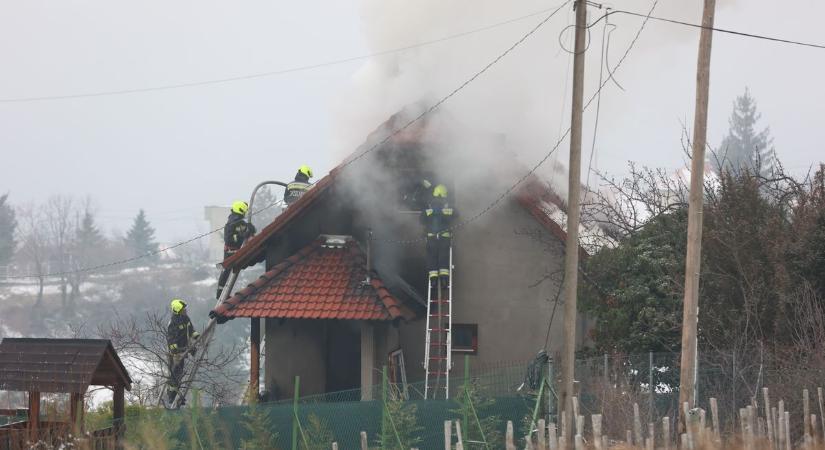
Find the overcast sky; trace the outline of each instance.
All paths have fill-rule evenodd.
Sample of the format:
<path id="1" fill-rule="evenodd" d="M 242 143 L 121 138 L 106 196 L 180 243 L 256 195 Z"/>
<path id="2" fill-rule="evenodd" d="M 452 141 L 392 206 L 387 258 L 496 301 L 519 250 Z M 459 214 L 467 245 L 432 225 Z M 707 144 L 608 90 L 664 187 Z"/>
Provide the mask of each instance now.
<path id="1" fill-rule="evenodd" d="M 318 175 L 326 172 L 341 159 L 341 112 L 361 105 L 352 96 L 375 99 L 383 94 L 352 85 L 369 62 L 362 60 L 305 71 L 194 87 L 85 98 L 0 103 L 0 193 L 10 191 L 13 204 L 42 200 L 53 194 L 93 197 L 105 231 L 125 230 L 138 209 L 145 208 L 162 241 L 184 238 L 206 229 L 202 207 L 248 197 L 251 188 L 262 179 L 290 179 L 299 164 L 310 164 Z M 215 1 L 20 1 L 0 0 L 0 100 L 136 89 L 249 75 L 352 57 L 438 37 L 408 34 L 396 41 L 376 42 L 375 26 L 405 20 L 411 3 L 426 8 L 428 3 L 407 2 L 404 9 L 384 7 L 377 18 L 369 2 L 333 0 L 219 2 Z M 678 147 L 681 124 L 692 125 L 698 31 L 651 22 L 616 77 L 625 90 L 609 85 L 604 92 L 597 144 L 597 168 L 621 175 L 629 159 L 676 170 L 685 160 Z M 763 125 L 770 125 L 779 157 L 796 172 L 823 158 L 820 141 L 825 98 L 821 85 L 825 70 L 825 51 L 718 34 L 714 36 L 709 142 L 717 146 L 726 131 L 733 100 L 748 86 L 758 103 Z M 819 22 L 825 11 L 822 0 L 720 0 L 716 26 L 825 44 L 825 34 Z M 468 77 L 540 20 L 536 17 L 433 46 L 459 80 Z M 553 136 L 570 112 L 561 112 L 568 55 L 559 50 L 558 35 L 573 16 L 567 10 L 536 34 L 530 48 L 544 50 L 554 62 L 552 74 L 525 78 L 525 87 L 551 93 L 554 113 L 546 117 Z M 457 0 L 462 16 L 439 21 L 439 36 L 455 34 L 556 6 L 560 0 L 497 2 L 494 13 L 471 0 Z M 610 61 L 614 65 L 640 25 L 640 19 L 615 14 L 610 21 L 620 26 L 611 40 Z M 701 0 L 661 0 L 656 14 L 696 22 L 700 20 Z M 597 84 L 601 26 L 592 28 L 587 77 L 590 90 Z M 517 57 L 501 60 L 502 71 L 531 72 L 530 59 Z M 483 76 L 455 98 L 458 102 L 481 98 L 486 83 Z M 646 13 L 650 0 L 613 1 L 612 6 Z M 482 46 L 491 48 L 476 59 L 448 58 L 451 53 Z M 593 130 L 585 131 L 585 147 L 589 149 Z M 427 47 L 407 58 L 427 57 Z M 521 156 L 528 163 L 534 162 L 531 152 Z M 588 111 L 587 126 L 592 127 L 593 113 Z M 496 88 L 497 95 L 507 96 L 506 89 Z"/>

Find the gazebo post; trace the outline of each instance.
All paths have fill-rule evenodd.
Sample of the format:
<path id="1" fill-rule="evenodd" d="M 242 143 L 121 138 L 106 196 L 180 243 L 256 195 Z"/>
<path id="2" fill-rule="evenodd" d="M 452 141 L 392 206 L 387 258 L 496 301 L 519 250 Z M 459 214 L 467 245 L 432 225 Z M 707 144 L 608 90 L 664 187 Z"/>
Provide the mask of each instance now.
<path id="1" fill-rule="evenodd" d="M 84 411 L 83 393 L 70 393 L 70 416 L 71 426 L 74 432 L 81 435 L 84 431 L 83 421 Z"/>
<path id="2" fill-rule="evenodd" d="M 28 391 L 28 425 L 30 433 L 30 438 L 32 442 L 36 442 L 39 437 L 39 431 L 38 431 L 40 424 L 39 418 L 40 414 L 40 392 L 34 391 Z"/>
<path id="3" fill-rule="evenodd" d="M 260 357 L 260 318 L 254 317 L 251 320 L 250 358 L 250 368 L 249 401 L 250 403 L 257 402 L 259 391 Z"/>
<path id="4" fill-rule="evenodd" d="M 114 385 L 113 404 L 113 425 L 115 428 L 115 439 L 116 443 L 120 441 L 122 434 L 125 430 L 125 425 L 123 421 L 125 414 L 125 392 L 123 384 Z"/>

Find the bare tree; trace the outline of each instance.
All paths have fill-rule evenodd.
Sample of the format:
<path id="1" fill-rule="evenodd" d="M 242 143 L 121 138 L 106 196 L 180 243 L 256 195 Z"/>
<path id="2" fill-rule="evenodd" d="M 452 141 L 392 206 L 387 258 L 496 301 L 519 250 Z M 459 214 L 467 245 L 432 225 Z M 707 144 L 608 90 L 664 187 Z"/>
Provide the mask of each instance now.
<path id="1" fill-rule="evenodd" d="M 37 308 L 42 305 L 45 277 L 47 269 L 47 253 L 48 249 L 46 228 L 42 210 L 34 204 L 30 204 L 19 208 L 18 212 L 20 240 L 22 244 L 18 255 L 37 277 L 38 283 L 38 289 L 37 298 L 34 307 Z"/>
<path id="2" fill-rule="evenodd" d="M 54 272 L 58 273 L 61 296 L 61 304 L 64 309 L 70 308 L 68 301 L 69 272 L 72 266 L 72 247 L 75 231 L 74 213 L 75 203 L 71 197 L 65 196 L 51 196 L 44 205 L 44 215 L 46 223 L 47 238 L 51 255 L 51 260 L 54 264 Z"/>
<path id="3" fill-rule="evenodd" d="M 110 340 L 138 382 L 132 392 L 132 401 L 146 405 L 156 400 L 160 392 L 169 379 L 170 367 L 166 337 L 168 318 L 153 311 L 140 318 L 133 316 L 122 318 L 118 317 L 106 325 L 100 325 L 97 331 L 98 336 Z M 214 405 L 231 404 L 241 395 L 246 377 L 237 362 L 246 351 L 245 347 L 234 343 L 230 345 L 212 345 L 194 378 L 192 387 L 197 388 L 206 394 Z"/>

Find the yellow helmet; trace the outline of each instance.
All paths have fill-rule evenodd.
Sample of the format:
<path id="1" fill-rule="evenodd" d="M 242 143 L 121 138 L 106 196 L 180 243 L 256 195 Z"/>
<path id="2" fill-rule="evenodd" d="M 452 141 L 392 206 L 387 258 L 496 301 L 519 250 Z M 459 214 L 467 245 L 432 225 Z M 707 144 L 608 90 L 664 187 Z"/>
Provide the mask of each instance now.
<path id="1" fill-rule="evenodd" d="M 186 304 L 183 300 L 179 299 L 176 298 L 171 301 L 170 306 L 171 311 L 175 314 L 180 314 L 181 311 L 186 308 Z"/>
<path id="2" fill-rule="evenodd" d="M 303 174 L 309 178 L 313 178 L 312 169 L 307 165 L 301 165 L 298 171 Z"/>
<path id="3" fill-rule="evenodd" d="M 245 215 L 248 210 L 248 205 L 246 202 L 242 201 L 235 201 L 232 205 L 232 212 L 243 215 Z"/>
<path id="4" fill-rule="evenodd" d="M 446 198 L 448 192 L 446 186 L 442 184 L 438 184 L 434 189 L 433 192 L 433 197 L 435 197 Z"/>

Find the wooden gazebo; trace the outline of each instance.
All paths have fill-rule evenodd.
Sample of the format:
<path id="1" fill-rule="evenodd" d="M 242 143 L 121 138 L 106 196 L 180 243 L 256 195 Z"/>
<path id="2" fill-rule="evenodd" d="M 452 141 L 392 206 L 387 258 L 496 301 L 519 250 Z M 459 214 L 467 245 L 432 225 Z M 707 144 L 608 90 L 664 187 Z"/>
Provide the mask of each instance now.
<path id="1" fill-rule="evenodd" d="M 14 422 L 0 427 L 0 447 L 15 448 L 26 441 L 51 440 L 74 431 L 83 433 L 83 397 L 89 386 L 104 386 L 113 389 L 113 425 L 110 429 L 93 431 L 92 436 L 108 441 L 116 446 L 125 429 L 123 425 L 125 401 L 125 390 L 130 390 L 132 381 L 109 340 L 87 339 L 4 338 L 0 344 L 0 390 L 28 392 L 28 408 L 25 412 L 27 420 Z M 70 395 L 69 422 L 41 420 L 40 393 L 64 393 Z M 0 410 L 0 414 L 17 415 L 20 411 L 16 410 L 8 411 Z"/>

